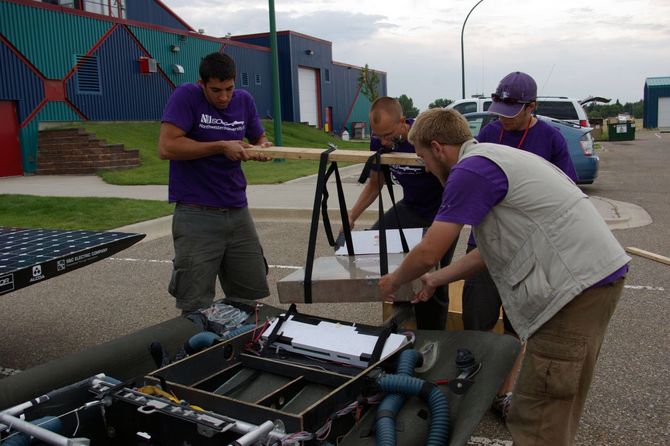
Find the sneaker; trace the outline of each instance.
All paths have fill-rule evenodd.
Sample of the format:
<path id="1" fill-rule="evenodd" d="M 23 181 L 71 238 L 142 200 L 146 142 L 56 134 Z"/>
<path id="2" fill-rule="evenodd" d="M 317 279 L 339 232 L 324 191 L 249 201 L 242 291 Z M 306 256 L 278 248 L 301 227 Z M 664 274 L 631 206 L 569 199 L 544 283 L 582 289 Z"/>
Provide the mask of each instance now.
<path id="1" fill-rule="evenodd" d="M 509 392 L 503 395 L 497 395 L 493 400 L 491 406 L 492 409 L 499 414 L 502 419 L 505 420 L 509 411 L 510 406 L 512 398 L 512 392 Z"/>

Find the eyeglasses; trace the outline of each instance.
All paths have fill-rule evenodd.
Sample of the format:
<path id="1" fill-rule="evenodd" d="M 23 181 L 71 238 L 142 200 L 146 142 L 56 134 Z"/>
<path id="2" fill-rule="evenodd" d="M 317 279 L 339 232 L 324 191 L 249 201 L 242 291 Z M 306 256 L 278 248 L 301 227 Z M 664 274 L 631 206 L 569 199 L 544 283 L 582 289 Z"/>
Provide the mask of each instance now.
<path id="1" fill-rule="evenodd" d="M 401 135 L 398 135 L 398 129 L 400 122 L 396 123 L 391 131 L 383 134 L 380 134 L 373 132 L 372 136 L 377 138 L 381 140 L 391 141 L 395 143 L 402 142 L 403 139 Z"/>
<path id="2" fill-rule="evenodd" d="M 533 102 L 535 101 L 520 101 L 516 99 L 507 97 L 502 97 L 499 95 L 495 93 L 494 92 L 491 96 L 493 102 L 501 102 L 505 104 L 529 104 Z"/>

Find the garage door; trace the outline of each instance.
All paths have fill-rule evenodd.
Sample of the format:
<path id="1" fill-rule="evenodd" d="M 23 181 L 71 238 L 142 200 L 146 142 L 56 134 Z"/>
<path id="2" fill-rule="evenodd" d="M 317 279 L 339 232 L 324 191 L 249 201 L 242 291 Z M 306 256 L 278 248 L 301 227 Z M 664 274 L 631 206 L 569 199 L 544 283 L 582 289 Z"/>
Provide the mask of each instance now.
<path id="1" fill-rule="evenodd" d="M 298 67 L 299 93 L 300 122 L 305 122 L 311 125 L 318 126 L 317 79 L 316 70 L 308 68 Z"/>
<path id="2" fill-rule="evenodd" d="M 658 127 L 661 128 L 665 127 L 666 128 L 670 128 L 670 97 L 663 97 L 658 99 Z"/>

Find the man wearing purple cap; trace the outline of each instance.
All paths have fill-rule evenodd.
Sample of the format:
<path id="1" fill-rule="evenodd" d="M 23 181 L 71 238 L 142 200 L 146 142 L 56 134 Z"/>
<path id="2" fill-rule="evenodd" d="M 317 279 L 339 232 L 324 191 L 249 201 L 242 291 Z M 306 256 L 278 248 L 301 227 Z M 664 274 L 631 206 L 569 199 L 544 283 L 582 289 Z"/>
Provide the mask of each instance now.
<path id="1" fill-rule="evenodd" d="M 516 71 L 509 74 L 502 79 L 492 96 L 493 102 L 488 110 L 489 113 L 498 115 L 499 119 L 490 123 L 481 129 L 476 139 L 480 142 L 486 142 L 506 145 L 533 153 L 554 164 L 573 180 L 577 181 L 577 175 L 570 157 L 566 140 L 556 128 L 534 116 L 536 108 L 537 86 L 533 78 L 525 73 Z M 491 331 L 499 319 L 501 299 L 497 289 L 489 273 L 485 271 L 466 280 L 463 289 L 463 306 L 462 317 L 465 330 Z M 494 401 L 493 407 L 505 418 L 511 398 L 510 392 L 516 377 L 516 366 L 499 391 L 499 395 Z M 515 334 L 505 313 L 504 325 L 506 333 Z M 468 242 L 467 253 L 476 247 L 472 232 Z M 522 353 L 517 364 L 521 364 Z"/>
<path id="2" fill-rule="evenodd" d="M 507 425 L 516 445 L 569 445 L 573 443 L 605 333 L 622 291 L 630 259 L 587 196 L 556 166 L 528 152 L 497 144 L 479 143 L 471 137 L 467 121 L 454 109 L 431 109 L 419 115 L 408 136 L 427 170 L 446 183 L 441 206 L 433 223 L 420 243 L 414 247 L 395 271 L 382 277 L 379 282 L 380 295 L 390 298 L 404 284 L 420 277 L 425 286 L 416 296 L 416 301 L 425 300 L 436 288 L 488 269 L 499 291 L 510 322 L 522 341 L 527 341 L 527 352 L 515 387 Z M 428 274 L 466 224 L 473 226 L 478 247 L 445 268 Z"/>
<path id="3" fill-rule="evenodd" d="M 234 89 L 236 70 L 234 61 L 227 54 L 211 53 L 203 59 L 199 67 L 200 80 L 195 84 L 187 83 L 178 87 L 169 99 L 163 114 L 158 146 L 159 158 L 170 160 L 169 201 L 176 203 L 172 226 L 175 255 L 172 275 L 168 290 L 176 299 L 176 305 L 184 314 L 211 305 L 214 295 L 217 275 L 226 297 L 257 299 L 270 295 L 266 278 L 267 268 L 257 234 L 247 206 L 246 181 L 240 162 L 251 159 L 266 160 L 263 156 L 251 157 L 245 150 L 253 145 L 270 146 L 257 113 L 253 98 L 247 91 Z M 244 137 L 252 144 L 243 142 Z"/>
<path id="4" fill-rule="evenodd" d="M 500 117 L 482 128 L 476 138 L 480 142 L 502 144 L 524 150 L 540 156 L 555 165 L 574 181 L 578 178 L 570 157 L 565 139 L 557 129 L 544 121 L 537 119 L 533 114 L 536 108 L 537 87 L 532 77 L 523 72 L 513 72 L 503 78 L 492 96 L 493 102 L 487 112 L 495 114 Z M 498 320 L 501 303 L 499 294 L 487 272 L 465 281 L 463 293 L 463 321 L 465 329 L 487 331 L 492 330 Z M 471 234 L 468 244 L 468 250 L 475 249 L 475 241 Z M 508 332 L 511 328 L 509 321 L 505 318 L 505 327 Z"/>

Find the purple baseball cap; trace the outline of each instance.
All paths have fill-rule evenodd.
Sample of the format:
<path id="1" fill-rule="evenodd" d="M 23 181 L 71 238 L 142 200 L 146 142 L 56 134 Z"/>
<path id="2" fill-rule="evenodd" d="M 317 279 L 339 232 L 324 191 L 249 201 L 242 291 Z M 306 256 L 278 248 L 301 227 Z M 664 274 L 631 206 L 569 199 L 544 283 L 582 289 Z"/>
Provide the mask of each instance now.
<path id="1" fill-rule="evenodd" d="M 536 100 L 537 94 L 537 87 L 536 83 L 532 77 L 525 73 L 517 71 L 509 74 L 502 79 L 498 85 L 496 92 L 492 94 L 493 102 L 487 112 L 505 117 L 512 118 L 521 112 L 525 105 Z"/>

